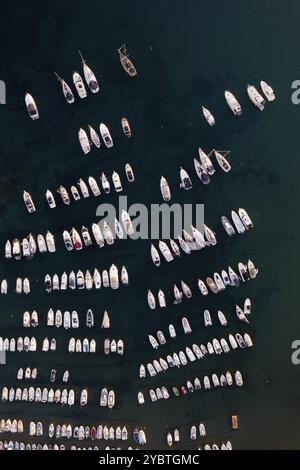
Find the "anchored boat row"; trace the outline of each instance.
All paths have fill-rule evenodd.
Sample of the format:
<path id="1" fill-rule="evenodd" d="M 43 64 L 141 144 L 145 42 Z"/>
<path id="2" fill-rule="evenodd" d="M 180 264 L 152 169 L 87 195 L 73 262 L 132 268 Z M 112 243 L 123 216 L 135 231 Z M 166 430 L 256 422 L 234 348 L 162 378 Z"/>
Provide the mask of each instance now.
<path id="1" fill-rule="evenodd" d="M 41 254 L 42 253 L 48 252 L 52 253 L 56 251 L 55 240 L 53 234 L 48 230 L 45 237 L 41 234 L 37 234 L 37 239 L 30 233 L 28 237 L 24 237 L 21 242 L 16 237 L 13 241 L 7 240 L 5 246 L 5 258 L 9 259 L 13 258 L 17 260 L 20 260 L 22 256 L 28 260 L 32 259 L 37 252 L 37 248 Z"/>
<path id="2" fill-rule="evenodd" d="M 22 389 L 18 388 L 14 389 L 12 386 L 9 390 L 8 387 L 2 387 L 2 393 L 1 398 L 2 402 L 11 401 L 9 402 L 18 401 L 26 402 L 45 403 L 59 403 L 63 405 L 67 404 L 72 407 L 75 403 L 75 391 L 72 389 L 69 390 L 65 389 L 62 390 L 58 389 L 54 391 L 53 387 L 51 389 L 36 387 L 38 388 L 31 387 Z M 80 394 L 80 406 L 84 406 L 87 402 L 87 390 L 83 389 Z"/>

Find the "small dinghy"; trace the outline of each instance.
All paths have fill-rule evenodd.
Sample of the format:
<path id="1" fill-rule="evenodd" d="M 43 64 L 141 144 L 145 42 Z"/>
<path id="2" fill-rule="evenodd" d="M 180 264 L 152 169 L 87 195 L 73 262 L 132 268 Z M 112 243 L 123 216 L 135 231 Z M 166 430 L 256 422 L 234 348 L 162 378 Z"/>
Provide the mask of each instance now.
<path id="1" fill-rule="evenodd" d="M 78 138 L 82 149 L 84 153 L 84 154 L 88 154 L 91 150 L 90 142 L 89 141 L 86 131 L 82 128 L 80 128 L 78 132 Z"/>
<path id="2" fill-rule="evenodd" d="M 83 57 L 81 52 L 79 50 L 79 55 L 80 55 L 83 67 L 83 71 L 85 79 L 86 82 L 89 88 L 92 93 L 96 93 L 99 92 L 99 86 L 98 82 L 94 73 L 91 69 L 86 63 L 86 62 Z"/>
<path id="3" fill-rule="evenodd" d="M 215 120 L 213 115 L 212 114 L 206 107 L 202 106 L 202 111 L 205 118 L 207 122 L 210 126 L 214 126 L 215 124 Z"/>
<path id="4" fill-rule="evenodd" d="M 31 94 L 27 93 L 26 92 L 25 98 L 25 102 L 29 115 L 32 120 L 36 120 L 39 119 L 39 114 L 37 106 L 35 101 Z"/>
<path id="5" fill-rule="evenodd" d="M 186 170 L 181 167 L 180 168 L 180 180 L 181 178 L 180 188 L 185 189 L 183 190 L 188 190 L 192 189 L 193 186 L 190 178 Z"/>
<path id="6" fill-rule="evenodd" d="M 73 82 L 74 84 L 79 97 L 82 99 L 88 96 L 87 95 L 87 94 L 85 86 L 83 82 L 82 78 L 78 72 L 74 71 L 73 74 Z"/>
<path id="7" fill-rule="evenodd" d="M 61 84 L 62 88 L 63 94 L 67 102 L 70 104 L 74 103 L 75 100 L 74 95 L 71 89 L 67 83 L 55 72 L 54 72 L 57 78 Z"/>

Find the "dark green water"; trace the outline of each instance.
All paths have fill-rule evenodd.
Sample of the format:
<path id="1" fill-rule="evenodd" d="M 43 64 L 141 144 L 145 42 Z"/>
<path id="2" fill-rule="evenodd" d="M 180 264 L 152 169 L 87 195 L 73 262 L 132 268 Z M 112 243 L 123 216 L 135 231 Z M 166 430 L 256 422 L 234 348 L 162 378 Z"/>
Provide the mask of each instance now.
<path id="1" fill-rule="evenodd" d="M 22 365 L 38 366 L 41 386 L 49 386 L 49 369 L 70 370 L 70 385 L 77 390 L 87 386 L 91 398 L 85 408 L 62 408 L 56 405 L 0 404 L 1 417 L 23 417 L 27 424 L 31 418 L 59 423 L 110 424 L 127 423 L 130 429 L 137 425 L 146 427 L 149 448 L 166 448 L 166 430 L 178 427 L 181 431 L 181 448 L 196 448 L 198 443 L 188 440 L 190 426 L 201 421 L 206 422 L 208 443 L 231 439 L 235 449 L 299 448 L 299 368 L 291 364 L 291 342 L 300 335 L 297 280 L 299 249 L 297 241 L 299 189 L 298 127 L 300 108 L 291 104 L 290 85 L 299 76 L 298 51 L 300 18 L 298 2 L 290 0 L 254 2 L 222 1 L 166 0 L 150 2 L 46 2 L 31 1 L 27 10 L 16 8 L 16 2 L 4 6 L 0 19 L 2 68 L 0 77 L 7 84 L 7 105 L 0 106 L 1 158 L 1 247 L 10 238 L 51 230 L 58 239 L 63 229 L 93 223 L 98 200 L 90 199 L 51 211 L 44 201 L 45 190 L 63 184 L 68 187 L 80 178 L 121 169 L 128 160 L 134 167 L 137 184 L 124 186 L 129 202 L 160 203 L 159 180 L 162 173 L 169 179 L 175 203 L 205 203 L 206 222 L 217 231 L 219 243 L 216 247 L 155 269 L 149 257 L 150 242 L 128 240 L 100 250 L 94 247 L 81 253 L 67 253 L 61 243 L 56 255 L 37 256 L 29 263 L 2 260 L 0 276 L 8 278 L 11 293 L 0 300 L 0 336 L 17 337 L 28 333 L 21 328 L 23 311 L 36 309 L 44 326 L 49 307 L 83 312 L 92 307 L 99 325 L 104 308 L 110 311 L 112 323 L 110 337 L 123 337 L 127 346 L 124 358 L 65 354 L 68 340 L 72 334 L 61 329 L 52 331 L 58 342 L 57 353 L 10 354 L 7 365 L 1 367 L 1 386 L 15 384 L 16 371 Z M 183 313 L 192 319 L 193 333 L 162 349 L 161 356 L 195 342 L 203 342 L 223 334 L 217 326 L 210 332 L 201 326 L 204 307 L 228 312 L 248 295 L 253 299 L 253 312 L 249 329 L 255 342 L 254 349 L 203 360 L 145 382 L 146 387 L 182 385 L 190 378 L 237 368 L 243 372 L 245 383 L 243 389 L 222 390 L 196 394 L 138 407 L 136 395 L 142 384 L 138 378 L 138 365 L 156 356 L 148 344 L 147 335 L 161 328 L 165 332 L 170 321 L 177 326 Z M 195 289 L 196 279 L 251 257 L 260 269 L 258 279 L 236 290 L 205 299 L 196 293 L 190 302 L 152 313 L 145 302 L 147 289 L 169 288 L 182 278 Z M 131 287 L 115 291 L 57 293 L 49 296 L 42 290 L 45 272 L 51 273 L 97 267 L 106 268 L 113 262 L 127 265 Z M 218 173 L 208 188 L 198 184 L 187 194 L 178 189 L 179 165 L 184 166 L 193 175 L 193 156 L 198 145 L 208 150 L 212 148 L 231 149 L 232 172 L 228 175 Z M 57 70 L 70 84 L 72 70 L 80 70 L 79 47 L 101 83 L 101 92 L 71 106 L 65 103 L 53 73 Z M 78 127 L 90 123 L 96 126 L 102 120 L 110 126 L 115 142 L 114 149 L 95 151 L 83 158 L 77 139 Z M 220 216 L 237 207 L 246 207 L 255 222 L 255 229 L 243 237 L 227 240 L 219 221 Z M 270 81 L 278 98 L 260 114 L 250 103 L 245 92 L 247 83 L 258 84 L 261 79 Z M 125 41 L 140 74 L 136 80 L 129 79 L 121 69 L 116 50 Z M 102 386 L 115 388 L 119 407 L 108 413 L 97 405 Z M 235 119 L 226 106 L 222 95 L 227 87 L 234 92 L 243 106 L 243 116 Z M 39 106 L 40 120 L 32 123 L 22 102 L 25 91 L 32 92 Z M 17 275 L 31 277 L 32 293 L 29 297 L 15 296 L 12 288 Z M 28 215 L 22 201 L 23 188 L 31 192 L 38 206 L 37 214 Z M 200 113 L 201 104 L 206 104 L 215 114 L 217 125 L 209 129 Z M 127 116 L 132 124 L 133 138 L 129 141 L 122 136 L 119 123 L 122 116 Z M 99 327 L 90 334 L 83 327 L 80 336 L 93 335 L 101 345 L 105 335 Z M 239 414 L 240 431 L 233 433 L 230 427 L 230 415 Z M 39 338 L 51 337 L 51 330 L 42 326 L 32 332 Z M 230 313 L 231 325 L 227 331 L 245 330 Z M 102 199 L 116 204 L 118 198 L 113 194 Z"/>

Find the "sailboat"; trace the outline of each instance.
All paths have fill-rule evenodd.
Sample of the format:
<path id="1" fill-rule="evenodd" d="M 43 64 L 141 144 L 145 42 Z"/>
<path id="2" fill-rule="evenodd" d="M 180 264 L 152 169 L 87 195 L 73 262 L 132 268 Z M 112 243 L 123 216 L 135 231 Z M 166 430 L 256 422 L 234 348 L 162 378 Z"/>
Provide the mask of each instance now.
<path id="1" fill-rule="evenodd" d="M 94 73 L 86 63 L 83 57 L 81 52 L 79 50 L 79 54 L 80 56 L 82 61 L 83 69 L 85 80 L 89 88 L 92 93 L 97 93 L 99 90 L 99 85 Z"/>
<path id="2" fill-rule="evenodd" d="M 60 81 L 62 88 L 63 93 L 66 100 L 69 104 L 72 104 L 75 100 L 74 95 L 71 89 L 67 83 L 55 72 L 54 72 L 58 80 Z"/>
<path id="3" fill-rule="evenodd" d="M 214 150 L 214 153 L 218 163 L 220 167 L 224 172 L 228 172 L 231 170 L 231 166 L 225 157 L 218 151 Z M 227 154 L 229 152 L 226 152 L 226 156 Z"/>
<path id="4" fill-rule="evenodd" d="M 127 52 L 125 44 L 123 44 L 118 50 L 119 56 L 122 66 L 125 71 L 130 77 L 134 77 L 137 76 L 137 72 L 135 67 L 128 55 Z"/>
<path id="5" fill-rule="evenodd" d="M 206 107 L 202 106 L 202 111 L 205 118 L 207 122 L 210 126 L 214 126 L 215 124 L 215 120 L 213 115 L 212 114 Z"/>
<path id="6" fill-rule="evenodd" d="M 215 169 L 210 158 L 209 157 L 200 147 L 198 147 L 198 151 L 200 160 L 202 165 L 210 176 L 214 174 L 215 173 Z"/>

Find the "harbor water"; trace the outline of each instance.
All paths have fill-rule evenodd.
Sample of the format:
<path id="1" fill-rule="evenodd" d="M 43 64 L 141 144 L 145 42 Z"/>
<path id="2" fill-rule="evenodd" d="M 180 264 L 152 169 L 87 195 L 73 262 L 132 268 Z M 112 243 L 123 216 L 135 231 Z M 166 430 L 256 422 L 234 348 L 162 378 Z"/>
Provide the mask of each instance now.
<path id="1" fill-rule="evenodd" d="M 300 335 L 298 272 L 299 248 L 298 237 L 299 161 L 298 146 L 300 107 L 291 102 L 291 84 L 299 75 L 299 37 L 300 19 L 298 2 L 281 0 L 260 2 L 173 0 L 145 2 L 133 1 L 40 2 L 32 0 L 27 9 L 15 7 L 19 2 L 6 3 L 0 16 L 2 65 L 0 78 L 6 82 L 6 105 L 0 105 L 1 159 L 0 188 L 0 279 L 8 279 L 9 293 L 0 297 L 0 337 L 37 336 L 38 353 L 8 353 L 6 365 L 0 366 L 0 386 L 17 386 L 16 373 L 19 367 L 38 367 L 38 379 L 33 385 L 50 388 L 49 376 L 52 368 L 58 369 L 55 388 L 63 387 L 60 379 L 65 368 L 71 372 L 68 386 L 76 390 L 76 403 L 74 407 L 16 402 L 0 403 L 0 418 L 23 418 L 27 426 L 31 419 L 48 423 L 127 425 L 131 432 L 136 426 L 146 429 L 148 449 L 166 449 L 166 433 L 177 427 L 182 435 L 178 449 L 196 449 L 202 442 L 189 440 L 190 425 L 205 422 L 207 433 L 204 443 L 231 441 L 234 449 L 299 449 L 300 367 L 291 363 L 291 345 Z M 172 202 L 205 204 L 205 222 L 217 233 L 218 245 L 155 268 L 150 257 L 150 240 L 121 240 L 100 250 L 94 245 L 79 252 L 66 252 L 61 231 L 97 222 L 96 209 L 101 202 L 118 203 L 117 193 L 87 199 L 51 210 L 45 199 L 46 188 L 55 192 L 61 183 L 67 188 L 92 175 L 99 180 L 102 170 L 109 176 L 114 169 L 119 172 L 129 205 L 138 202 L 148 205 L 162 202 L 159 185 L 161 174 L 167 178 L 172 192 Z M 238 331 L 251 333 L 255 347 L 205 359 L 152 378 L 138 379 L 139 365 L 196 343 L 200 344 Z M 107 269 L 113 263 L 126 266 L 129 274 L 129 288 L 45 293 L 44 275 L 80 270 Z M 195 378 L 238 369 L 243 373 L 244 387 L 203 391 L 151 404 L 148 389 L 164 385 L 170 390 Z M 257 279 L 217 295 L 200 296 L 196 281 L 250 258 L 260 270 Z M 49 229 L 55 236 L 58 245 L 56 254 L 37 255 L 30 261 L 4 260 L 5 240 L 45 232 Z M 54 70 L 71 85 L 73 70 L 81 71 L 79 48 L 99 80 L 101 92 L 70 105 L 65 102 Z M 217 172 L 209 186 L 203 186 L 194 174 L 193 161 L 198 145 L 208 152 L 212 149 L 230 150 L 231 173 Z M 93 149 L 89 155 L 83 156 L 77 137 L 78 128 L 91 124 L 96 128 L 101 121 L 109 125 L 114 141 L 113 149 Z M 67 330 L 46 327 L 48 308 L 79 312 L 82 326 L 88 307 L 94 310 L 96 326 L 92 329 Z M 255 227 L 244 235 L 227 238 L 219 219 L 240 207 L 247 208 Z M 260 113 L 250 102 L 246 93 L 247 83 L 259 86 L 260 80 L 266 80 L 274 89 L 277 98 Z M 67 344 L 72 336 L 97 340 L 98 354 L 67 354 Z M 166 335 L 170 322 L 177 328 L 178 337 L 156 352 L 149 345 L 148 336 L 161 329 Z M 130 79 L 121 68 L 116 48 L 125 43 L 138 71 L 138 78 Z M 180 305 L 171 305 L 173 283 L 182 280 L 192 287 L 194 296 Z M 227 316 L 229 327 L 203 328 L 203 312 L 206 307 L 214 314 L 221 309 Z M 125 341 L 125 356 L 103 356 L 104 337 L 121 338 Z M 167 309 L 149 310 L 146 293 L 149 288 L 155 293 L 161 287 L 169 298 Z M 240 323 L 235 314 L 235 304 L 242 305 L 246 297 L 250 297 L 253 305 L 249 326 Z M 230 89 L 242 104 L 243 115 L 235 119 L 224 101 L 224 89 Z M 104 387 L 116 390 L 117 406 L 112 410 L 99 408 L 100 391 Z M 34 122 L 29 119 L 24 102 L 25 91 L 33 95 L 39 107 L 40 119 Z M 37 329 L 23 330 L 22 315 L 25 310 L 38 310 L 40 324 Z M 31 295 L 16 295 L 14 289 L 16 276 L 31 278 Z M 186 192 L 179 188 L 180 165 L 188 171 L 194 183 L 193 189 Z M 28 214 L 22 200 L 23 189 L 30 192 L 37 206 L 36 214 Z M 57 338 L 57 352 L 41 352 L 42 338 Z M 215 115 L 216 125 L 210 129 L 202 116 L 201 105 L 207 106 Z M 124 115 L 131 122 L 133 137 L 126 139 L 119 124 Z M 179 333 L 182 315 L 189 317 L 193 332 L 187 336 Z M 83 388 L 89 388 L 89 404 L 81 409 L 78 403 L 78 392 Z M 126 182 L 124 167 L 127 161 L 132 165 L 136 181 L 132 185 Z M 110 313 L 111 329 L 105 332 L 100 328 L 104 309 Z M 239 418 L 239 431 L 231 431 L 231 417 L 235 413 Z M 137 391 L 145 391 L 146 402 L 142 407 L 137 404 Z M 29 443 L 29 437 L 17 438 Z"/>

